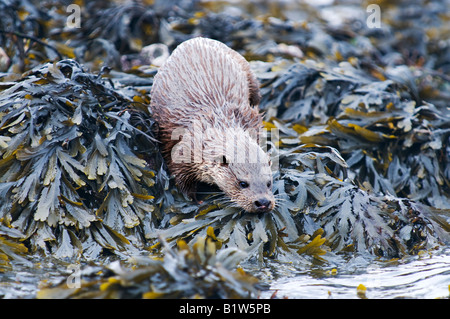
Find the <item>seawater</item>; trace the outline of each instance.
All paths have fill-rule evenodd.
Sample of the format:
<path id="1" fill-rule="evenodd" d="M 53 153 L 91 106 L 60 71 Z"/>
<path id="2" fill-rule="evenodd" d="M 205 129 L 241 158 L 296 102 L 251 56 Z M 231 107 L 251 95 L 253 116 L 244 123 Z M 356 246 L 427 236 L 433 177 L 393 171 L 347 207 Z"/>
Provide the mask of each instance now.
<path id="1" fill-rule="evenodd" d="M 275 292 L 276 298 L 311 298 L 315 299 L 326 298 L 351 298 L 385 299 L 402 298 L 433 299 L 438 298 L 450 298 L 450 247 L 446 247 L 441 250 L 416 256 L 410 256 L 404 259 L 392 260 L 371 260 L 361 257 L 356 257 L 339 263 L 327 271 L 309 270 L 301 271 L 294 276 L 286 276 L 278 278 L 270 284 L 270 288 L 262 293 L 261 298 L 270 298 Z M 358 294 L 358 288 L 361 284 L 366 289 L 364 294 Z"/>

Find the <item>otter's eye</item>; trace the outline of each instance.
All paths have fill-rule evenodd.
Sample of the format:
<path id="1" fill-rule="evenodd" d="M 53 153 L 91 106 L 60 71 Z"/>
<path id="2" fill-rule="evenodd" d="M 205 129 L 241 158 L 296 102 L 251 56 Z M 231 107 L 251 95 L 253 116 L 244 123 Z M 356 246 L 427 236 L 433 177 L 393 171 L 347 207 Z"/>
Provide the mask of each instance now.
<path id="1" fill-rule="evenodd" d="M 246 188 L 250 185 L 246 182 L 242 181 L 240 182 L 239 183 L 240 187 L 242 188 Z"/>
<path id="2" fill-rule="evenodd" d="M 271 187 L 271 183 L 270 180 L 267 184 L 267 187 L 270 188 Z"/>

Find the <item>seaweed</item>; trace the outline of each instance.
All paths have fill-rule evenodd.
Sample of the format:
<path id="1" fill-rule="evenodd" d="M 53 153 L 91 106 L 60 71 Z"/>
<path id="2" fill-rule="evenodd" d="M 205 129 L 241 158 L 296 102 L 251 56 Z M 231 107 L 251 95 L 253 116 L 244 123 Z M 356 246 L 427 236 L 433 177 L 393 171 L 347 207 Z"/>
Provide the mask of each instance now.
<path id="1" fill-rule="evenodd" d="M 23 234 L 16 230 L 12 229 L 0 224 L 0 273 L 5 272 L 12 270 L 11 261 L 28 265 L 30 264 L 25 256 L 28 251 L 27 247 L 19 241 L 23 239 Z"/>
<path id="2" fill-rule="evenodd" d="M 307 236 L 303 235 L 290 212 L 286 207 L 276 210 L 272 213 L 259 216 L 255 214 L 246 214 L 230 208 L 213 209 L 218 206 L 213 204 L 199 210 L 195 216 L 188 218 L 177 215 L 173 217 L 178 223 L 166 229 L 161 230 L 156 233 L 170 241 L 182 239 L 192 241 L 199 237 L 209 236 L 217 242 L 220 247 L 238 249 L 246 253 L 249 259 L 255 259 L 261 264 L 264 257 L 275 258 L 280 261 L 289 261 L 297 263 L 309 263 L 308 259 L 302 257 L 302 252 L 318 259 L 325 253 L 327 248 L 322 246 L 325 240 L 321 240 L 321 231 Z M 308 246 L 318 248 L 309 250 L 304 247 Z M 293 259 L 291 255 L 297 256 Z"/>
<path id="3" fill-rule="evenodd" d="M 445 195 L 448 191 L 447 163 L 448 159 L 444 154 L 448 144 L 449 131 L 447 127 L 450 120 L 448 110 L 440 108 L 426 102 L 418 107 L 413 100 L 400 100 L 399 95 L 405 92 L 390 80 L 374 82 L 366 84 L 355 69 L 348 64 L 341 66 L 338 70 L 347 74 L 343 75 L 314 66 L 294 64 L 272 84 L 289 82 L 293 67 L 307 69 L 300 78 L 307 83 L 295 89 L 304 91 L 301 104 L 293 104 L 285 112 L 282 106 L 290 101 L 274 102 L 268 100 L 267 104 L 276 106 L 280 118 L 293 120 L 304 127 L 299 139 L 305 143 L 314 143 L 336 147 L 347 161 L 356 181 L 361 185 L 368 181 L 374 192 L 378 192 L 405 197 L 416 200 L 422 200 L 429 205 L 445 209 L 449 208 Z M 314 118 L 306 122 L 300 118 L 291 118 L 285 116 L 291 114 L 302 115 L 302 109 L 307 102 L 305 109 L 316 112 Z M 329 99 L 324 91 L 329 91 L 328 85 L 336 85 L 340 87 L 339 98 Z M 321 75 L 313 81 L 307 81 L 308 73 L 321 71 Z M 278 96 L 292 95 L 292 89 L 286 86 L 285 93 Z M 315 83 L 320 81 L 319 91 Z M 308 100 L 307 96 L 313 97 L 313 101 Z M 331 105 L 327 100 L 334 101 Z M 270 99 L 270 92 L 266 96 Z"/>
<path id="4" fill-rule="evenodd" d="M 299 209 L 307 209 L 308 213 L 324 232 L 332 251 L 353 250 L 360 252 L 371 250 L 375 255 L 390 256 L 400 256 L 417 252 L 418 247 L 432 247 L 448 241 L 448 182 L 446 175 L 448 158 L 442 155 L 447 147 L 449 118 L 446 110 L 425 102 L 421 107 L 415 107 L 415 101 L 399 99 L 403 88 L 390 80 L 369 82 L 357 70 L 347 63 L 332 68 L 309 61 L 288 63 L 281 61 L 254 64 L 254 70 L 263 83 L 262 99 L 272 122 L 285 135 L 280 138 L 280 152 L 287 156 L 281 163 L 290 160 L 290 168 L 281 171 L 298 174 L 299 165 L 303 171 L 303 178 L 309 175 L 313 186 L 308 191 L 316 201 L 304 207 L 297 204 L 305 202 L 305 181 L 294 184 L 302 200 L 295 200 Z M 424 236 L 415 236 L 410 234 L 415 226 L 429 229 Z M 413 216 L 420 216 L 420 225 L 412 226 Z M 265 75 L 268 69 L 277 69 L 270 78 Z M 402 205 L 409 205 L 414 213 L 406 213 Z M 274 88 L 281 90 L 274 100 Z M 330 86 L 338 86 L 337 90 L 330 92 Z M 303 109 L 308 110 L 308 116 L 303 116 Z M 399 217 L 404 221 L 400 224 L 395 222 Z M 302 103 L 290 103 L 293 98 Z M 284 179 L 293 179 L 287 173 Z M 440 223 L 441 215 L 447 220 Z"/>
<path id="5" fill-rule="evenodd" d="M 139 298 L 150 299 L 173 298 L 254 298 L 258 295 L 257 285 L 259 280 L 236 267 L 243 257 L 243 252 L 235 249 L 224 249 L 216 252 L 216 244 L 209 238 L 198 237 L 194 245 L 190 248 L 184 241 L 180 240 L 177 248 L 165 248 L 163 259 L 150 256 L 141 256 L 133 257 L 124 267 L 118 260 L 99 270 L 95 268 L 95 273 L 83 276 L 83 280 L 78 287 L 68 287 L 67 281 L 55 286 L 43 288 L 38 292 L 37 297 L 42 299 L 57 298 Z"/>
<path id="6" fill-rule="evenodd" d="M 31 243 L 32 250 L 39 248 L 52 253 L 59 257 L 71 257 L 83 252 L 81 238 L 90 237 L 103 248 L 117 249 L 130 243 L 125 237 L 134 233 L 137 226 L 150 229 L 154 226 L 149 213 L 153 208 L 151 190 L 154 183 L 154 174 L 143 157 L 156 151 L 155 140 L 150 131 L 146 132 L 134 127 L 143 123 L 137 114 L 148 112 L 145 108 L 139 107 L 132 97 L 121 94 L 102 76 L 85 73 L 80 65 L 72 60 L 63 60 L 56 63 L 48 63 L 27 73 L 21 80 L 11 84 L 1 92 L 0 101 L 2 146 L 1 151 L 2 191 L 1 206 L 1 217 L 4 223 L 18 229 Z M 134 236 L 138 245 L 140 236 Z"/>
<path id="7" fill-rule="evenodd" d="M 139 2 L 120 3 L 95 1 L 80 2 L 81 28 L 69 28 L 65 3 L 54 1 L 39 3 L 17 0 L 0 2 L 0 247 L 1 271 L 11 269 L 15 261 L 26 262 L 25 258 L 39 251 L 60 259 L 84 258 L 97 261 L 106 256 L 122 259 L 100 275 L 96 273 L 77 290 L 66 289 L 64 285 L 43 290 L 38 297 L 149 297 L 257 297 L 256 280 L 234 268 L 237 264 L 289 263 L 301 268 L 326 263 L 337 254 L 377 255 L 388 258 L 414 255 L 450 242 L 450 188 L 449 71 L 448 15 L 445 2 L 378 1 L 383 13 L 380 28 L 368 28 L 362 6 L 352 18 L 328 22 L 327 11 L 348 9 L 339 2 L 328 8 L 288 2 L 277 4 L 255 2 L 226 4 L 214 1 L 156 2 L 150 5 Z M 223 205 L 220 192 L 204 198 L 201 205 L 188 201 L 174 186 L 159 151 L 156 125 L 148 108 L 152 84 L 159 65 L 180 42 L 199 35 L 221 40 L 247 58 L 261 85 L 261 105 L 265 128 L 271 131 L 269 152 L 275 165 L 273 189 L 278 203 L 272 213 L 251 214 Z M 151 251 L 161 259 L 136 256 Z M 134 255 L 135 263 L 127 259 Z"/>

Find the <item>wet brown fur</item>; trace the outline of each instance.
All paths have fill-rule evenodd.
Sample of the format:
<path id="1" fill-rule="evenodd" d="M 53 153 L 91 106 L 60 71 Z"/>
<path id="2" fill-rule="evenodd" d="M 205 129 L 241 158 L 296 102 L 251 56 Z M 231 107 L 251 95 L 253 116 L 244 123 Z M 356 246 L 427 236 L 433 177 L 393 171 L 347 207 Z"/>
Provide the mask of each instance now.
<path id="1" fill-rule="evenodd" d="M 174 175 L 178 187 L 191 197 L 195 197 L 198 182 L 215 184 L 224 191 L 235 205 L 249 211 L 255 211 L 254 204 L 255 200 L 262 196 L 270 200 L 269 210 L 273 208 L 274 200 L 270 187 L 262 187 L 272 181 L 268 157 L 257 144 L 256 138 L 251 136 L 249 132 L 258 132 L 262 127 L 262 118 L 257 107 L 260 100 L 259 85 L 246 60 L 235 51 L 218 41 L 202 38 L 196 38 L 187 41 L 178 46 L 160 69 L 155 77 L 151 95 L 151 108 L 160 128 L 159 135 L 161 150 L 170 171 Z M 239 148 L 254 156 L 261 158 L 261 163 L 219 163 L 222 158 L 232 162 L 233 154 L 220 145 L 225 144 L 225 136 L 232 136 Z M 180 163 L 172 159 L 175 146 L 181 146 L 202 150 L 202 160 Z M 193 140 L 188 140 L 183 133 L 180 142 L 180 136 L 173 136 L 175 129 L 184 129 L 192 133 Z M 238 184 L 243 177 L 252 182 L 252 188 L 244 190 Z M 199 140 L 193 132 L 194 128 L 200 133 L 209 132 L 212 137 L 203 137 Z"/>

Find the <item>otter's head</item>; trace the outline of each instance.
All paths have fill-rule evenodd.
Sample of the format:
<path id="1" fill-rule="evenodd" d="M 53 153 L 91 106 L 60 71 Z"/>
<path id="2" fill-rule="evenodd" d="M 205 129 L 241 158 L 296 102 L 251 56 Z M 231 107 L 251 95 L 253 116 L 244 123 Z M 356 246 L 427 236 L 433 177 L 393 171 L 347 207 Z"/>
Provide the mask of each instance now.
<path id="1" fill-rule="evenodd" d="M 270 211 L 274 208 L 275 202 L 274 196 L 272 192 L 272 175 L 268 161 L 265 163 L 230 163 L 222 167 L 222 173 L 225 178 L 216 178 L 216 184 L 223 190 L 233 203 L 249 212 L 257 213 Z"/>
<path id="2" fill-rule="evenodd" d="M 268 155 L 262 149 L 249 135 L 241 131 L 237 133 L 231 141 L 234 142 L 225 147 L 221 148 L 213 155 L 214 159 L 205 161 L 202 181 L 217 185 L 229 198 L 232 205 L 230 205 L 242 208 L 248 212 L 258 213 L 271 211 L 275 205 L 275 199 L 272 190 L 272 184 L 273 182 L 270 159 Z"/>

